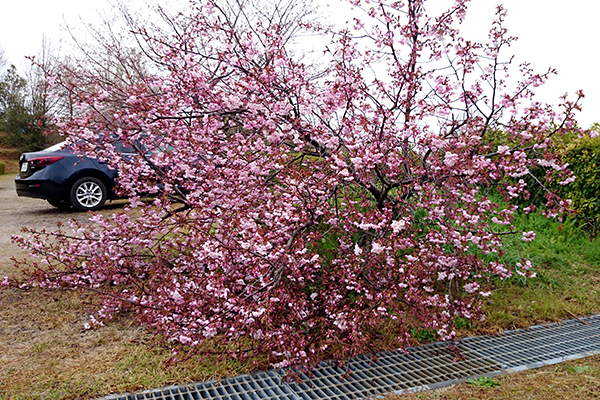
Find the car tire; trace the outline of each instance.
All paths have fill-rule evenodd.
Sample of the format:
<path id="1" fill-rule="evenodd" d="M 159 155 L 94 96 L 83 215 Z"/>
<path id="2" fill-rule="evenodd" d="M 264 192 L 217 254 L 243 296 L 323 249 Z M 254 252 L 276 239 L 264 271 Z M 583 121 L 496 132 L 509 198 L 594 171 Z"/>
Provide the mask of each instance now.
<path id="1" fill-rule="evenodd" d="M 73 206 L 79 211 L 94 211 L 100 209 L 105 204 L 107 197 L 107 190 L 105 184 L 97 178 L 89 177 L 84 177 L 76 181 L 72 186 L 70 192 L 70 199 Z"/>
<path id="2" fill-rule="evenodd" d="M 64 200 L 48 199 L 47 202 L 54 207 L 58 208 L 60 210 L 69 210 L 72 206 L 72 205 L 69 200 Z"/>

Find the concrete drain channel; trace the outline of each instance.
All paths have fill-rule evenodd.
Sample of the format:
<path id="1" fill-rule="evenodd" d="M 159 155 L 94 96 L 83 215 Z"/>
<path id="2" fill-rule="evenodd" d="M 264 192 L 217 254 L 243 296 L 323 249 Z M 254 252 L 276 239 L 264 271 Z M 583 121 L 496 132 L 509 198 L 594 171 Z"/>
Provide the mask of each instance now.
<path id="1" fill-rule="evenodd" d="M 600 353 L 600 315 L 505 332 L 496 336 L 486 336 L 466 338 L 454 344 L 440 342 L 391 352 L 379 353 L 372 357 L 361 356 L 351 359 L 342 367 L 323 362 L 308 374 L 286 370 L 273 370 L 243 375 L 219 381 L 212 381 L 127 394 L 112 395 L 97 400 L 195 400 L 200 399 L 223 400 L 245 400 L 278 399 L 301 400 L 334 399 L 344 400 L 382 397 L 387 394 L 433 389 L 461 382 L 467 379 L 482 376 L 490 377 L 545 366 Z"/>

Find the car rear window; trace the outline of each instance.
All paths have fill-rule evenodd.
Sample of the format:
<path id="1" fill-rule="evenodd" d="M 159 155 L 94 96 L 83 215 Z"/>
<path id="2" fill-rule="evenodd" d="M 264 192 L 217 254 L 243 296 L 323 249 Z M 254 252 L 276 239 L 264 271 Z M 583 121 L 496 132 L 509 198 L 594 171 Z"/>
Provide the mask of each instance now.
<path id="1" fill-rule="evenodd" d="M 62 141 L 49 147 L 43 150 L 49 152 L 53 152 L 58 151 L 66 147 L 67 143 L 66 141 Z"/>
<path id="2" fill-rule="evenodd" d="M 133 148 L 133 147 L 126 146 L 121 140 L 119 140 L 114 143 L 115 150 L 119 153 L 134 153 L 135 151 Z"/>

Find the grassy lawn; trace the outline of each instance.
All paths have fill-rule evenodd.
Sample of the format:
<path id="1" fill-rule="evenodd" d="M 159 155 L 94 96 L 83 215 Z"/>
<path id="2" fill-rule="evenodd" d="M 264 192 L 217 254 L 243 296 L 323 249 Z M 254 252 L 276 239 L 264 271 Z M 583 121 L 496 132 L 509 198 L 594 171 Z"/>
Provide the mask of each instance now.
<path id="1" fill-rule="evenodd" d="M 228 359 L 195 358 L 170 367 L 165 364 L 171 354 L 166 350 L 153 346 L 153 339 L 124 316 L 94 330 L 83 330 L 91 309 L 89 295 L 72 291 L 10 290 L 0 292 L 0 399 L 90 399 L 114 393 L 120 393 L 213 379 L 241 374 L 257 368 L 251 360 L 244 362 Z M 572 224 L 545 220 L 536 216 L 521 216 L 519 222 L 520 229 L 537 231 L 537 239 L 532 242 L 507 240 L 505 244 L 507 251 L 506 260 L 515 262 L 523 257 L 531 259 L 535 266 L 536 278 L 530 279 L 515 277 L 505 281 L 497 281 L 487 303 L 487 320 L 477 324 L 465 323 L 459 333 L 461 337 L 492 333 L 547 322 L 600 313 L 600 240 L 591 238 Z M 398 399 L 548 399 L 560 398 L 575 399 L 600 397 L 600 357 L 597 356 L 528 372 L 497 378 L 493 382 L 466 384 L 433 392 L 399 396 Z M 0 275 L 17 273 L 4 256 L 0 257 Z"/>
<path id="2" fill-rule="evenodd" d="M 537 232 L 536 240 L 528 243 L 513 239 L 506 240 L 507 260 L 515 262 L 522 257 L 530 259 L 535 266 L 536 278 L 526 279 L 516 275 L 508 281 L 498 282 L 488 303 L 487 322 L 480 327 L 485 329 L 526 327 L 538 323 L 572 318 L 576 316 L 596 314 L 600 312 L 600 241 L 589 237 L 585 232 L 579 229 L 571 222 L 562 223 L 545 219 L 537 215 L 521 216 L 518 225 L 525 230 L 531 229 Z"/>
<path id="3" fill-rule="evenodd" d="M 87 322 L 88 308 L 81 300 L 87 301 L 86 296 L 71 292 L 54 292 L 34 290 L 26 292 L 12 291 L 0 292 L 2 311 L 0 323 L 0 399 L 6 400 L 29 399 L 83 399 L 124 392 L 164 386 L 174 383 L 187 383 L 240 374 L 248 371 L 245 366 L 232 360 L 196 359 L 167 368 L 164 363 L 170 356 L 169 352 L 161 348 L 152 347 L 152 338 L 147 336 L 144 331 L 133 325 L 125 318 L 116 320 L 107 326 L 92 330 L 83 330 L 83 324 Z"/>

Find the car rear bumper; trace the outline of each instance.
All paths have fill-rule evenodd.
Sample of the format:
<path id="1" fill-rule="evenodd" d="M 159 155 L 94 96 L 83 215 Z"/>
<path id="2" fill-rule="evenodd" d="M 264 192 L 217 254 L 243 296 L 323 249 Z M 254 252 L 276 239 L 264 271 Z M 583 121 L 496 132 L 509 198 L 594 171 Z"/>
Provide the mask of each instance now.
<path id="1" fill-rule="evenodd" d="M 17 196 L 44 199 L 67 200 L 69 195 L 68 187 L 64 187 L 52 181 L 28 179 L 19 179 L 18 175 L 15 181 Z"/>

